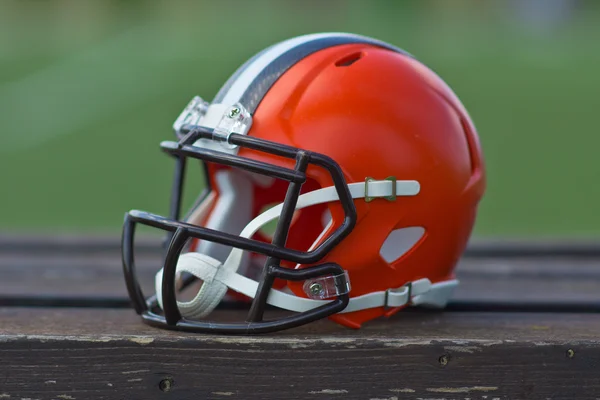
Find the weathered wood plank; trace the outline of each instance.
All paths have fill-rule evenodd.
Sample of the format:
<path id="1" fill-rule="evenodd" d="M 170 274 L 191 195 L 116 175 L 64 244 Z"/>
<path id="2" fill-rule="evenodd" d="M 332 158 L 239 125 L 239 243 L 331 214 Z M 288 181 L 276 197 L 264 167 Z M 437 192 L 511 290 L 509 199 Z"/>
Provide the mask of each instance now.
<path id="1" fill-rule="evenodd" d="M 600 315 L 586 315 L 446 313 L 407 313 L 370 324 L 362 331 L 351 331 L 325 321 L 279 334 L 256 337 L 229 337 L 187 334 L 158 330 L 142 325 L 131 310 L 71 310 L 0 308 L 0 380 L 0 399 L 147 399 L 162 398 L 185 399 L 463 399 L 594 399 L 600 397 L 600 382 L 597 369 L 600 364 L 600 342 L 597 336 L 600 326 Z M 238 317 L 235 311 L 226 316 L 221 312 L 219 319 Z"/>
<path id="2" fill-rule="evenodd" d="M 273 334 L 249 337 L 261 342 L 273 338 L 301 339 L 310 337 L 317 338 L 324 336 L 346 339 L 351 338 L 413 339 L 456 338 L 479 340 L 500 340 L 555 341 L 563 342 L 580 341 L 600 342 L 600 314 L 495 313 L 423 311 L 399 313 L 390 318 L 382 318 L 366 324 L 359 330 L 348 329 L 327 320 L 321 320 L 307 325 Z M 0 335 L 47 335 L 64 336 L 149 335 L 155 338 L 193 338 L 203 341 L 208 335 L 169 331 L 146 326 L 132 309 L 37 308 L 21 307 L 0 307 Z M 214 321 L 242 321 L 247 314 L 245 310 L 218 310 L 213 313 Z M 272 311 L 272 316 L 282 315 L 277 311 Z"/>
<path id="3" fill-rule="evenodd" d="M 552 238 L 533 239 L 529 238 L 472 238 L 465 252 L 465 256 L 486 257 L 538 257 L 542 256 L 549 257 L 563 256 L 568 257 L 600 257 L 600 241 L 596 238 Z M 118 251 L 120 244 L 120 238 L 113 234 L 33 234 L 29 233 L 23 234 L 0 232 L 0 253 L 29 253 L 33 251 L 47 253 L 78 253 L 83 254 L 112 252 Z M 160 253 L 160 245 L 163 239 L 158 236 L 141 236 L 136 238 L 136 245 L 139 251 L 146 253 Z"/>
<path id="4" fill-rule="evenodd" d="M 465 257 L 458 268 L 458 278 L 462 281 L 454 297 L 457 302 L 485 301 L 489 302 L 565 304 L 583 303 L 600 304 L 600 258 L 566 258 L 562 257 L 546 258 L 514 258 L 506 259 Z M 88 298 L 91 302 L 101 299 L 126 302 L 126 292 L 118 253 L 100 254 L 93 255 L 12 255 L 0 254 L 0 292 L 1 302 L 6 305 L 6 298 L 25 297 Z M 160 256 L 145 254 L 138 261 L 139 278 L 147 292 L 152 290 L 154 275 L 160 264 Z"/>
<path id="5" fill-rule="evenodd" d="M 572 242 L 561 248 L 562 256 L 547 256 L 553 242 L 529 242 L 520 246 L 516 242 L 504 241 L 475 241 L 459 265 L 458 274 L 461 283 L 454 297 L 454 305 L 459 308 L 474 304 L 486 304 L 492 307 L 501 306 L 510 308 L 516 305 L 543 306 L 552 311 L 561 307 L 600 308 L 600 250 L 595 258 L 590 256 L 598 246 L 591 242 Z M 80 236 L 34 237 L 27 241 L 27 237 L 0 235 L 0 305 L 37 305 L 126 306 L 128 302 L 122 274 L 118 238 L 111 236 Z M 140 281 L 148 294 L 153 290 L 154 275 L 162 261 L 157 238 L 142 237 L 139 243 L 137 258 Z M 495 257 L 503 252 L 510 253 L 508 257 Z M 532 250 L 537 249 L 541 255 L 533 256 Z M 564 256 L 569 247 L 572 251 L 571 256 Z M 517 250 L 522 252 L 522 256 L 516 257 Z M 496 256 L 481 256 L 488 253 Z"/>

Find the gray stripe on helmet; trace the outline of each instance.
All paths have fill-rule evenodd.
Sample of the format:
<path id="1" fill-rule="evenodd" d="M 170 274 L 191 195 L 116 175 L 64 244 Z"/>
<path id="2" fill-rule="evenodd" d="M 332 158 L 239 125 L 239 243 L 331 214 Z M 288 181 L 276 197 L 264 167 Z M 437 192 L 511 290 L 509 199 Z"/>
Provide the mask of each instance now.
<path id="1" fill-rule="evenodd" d="M 232 104 L 240 102 L 250 113 L 254 113 L 267 92 L 282 74 L 298 62 L 307 56 L 322 49 L 345 44 L 358 44 L 362 43 L 384 48 L 411 56 L 406 51 L 378 40 L 359 35 L 339 33 L 325 33 L 301 36 L 278 43 L 266 49 L 259 53 L 239 68 L 219 92 L 213 102 L 218 103 Z"/>

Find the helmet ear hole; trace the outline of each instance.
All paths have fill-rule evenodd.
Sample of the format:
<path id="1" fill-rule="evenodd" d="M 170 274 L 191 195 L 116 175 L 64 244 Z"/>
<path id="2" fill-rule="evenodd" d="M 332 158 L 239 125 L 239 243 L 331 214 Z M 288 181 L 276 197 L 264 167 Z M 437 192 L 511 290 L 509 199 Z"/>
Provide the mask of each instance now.
<path id="1" fill-rule="evenodd" d="M 380 249 L 380 255 L 384 260 L 390 264 L 400 259 L 411 251 L 416 245 L 420 243 L 425 236 L 426 230 L 422 227 L 407 227 L 405 228 L 397 229 L 391 232 L 385 240 Z"/>
<path id="2" fill-rule="evenodd" d="M 331 223 L 333 222 L 333 218 L 330 210 L 328 209 L 330 208 L 326 208 L 321 215 L 321 224 L 323 228 L 324 229 L 328 228 Z"/>

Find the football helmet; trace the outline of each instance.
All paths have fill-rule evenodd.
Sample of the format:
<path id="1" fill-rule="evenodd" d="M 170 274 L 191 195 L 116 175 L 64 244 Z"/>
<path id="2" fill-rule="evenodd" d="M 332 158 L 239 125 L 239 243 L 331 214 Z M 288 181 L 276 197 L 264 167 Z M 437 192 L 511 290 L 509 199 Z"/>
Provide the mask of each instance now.
<path id="1" fill-rule="evenodd" d="M 296 37 L 274 45 L 254 55 L 233 74 L 210 103 L 196 96 L 173 123 L 177 140 L 160 143 L 163 151 L 174 157 L 176 167 L 169 218 L 134 209 L 126 214 L 122 239 L 123 268 L 129 294 L 137 313 L 150 325 L 188 331 L 222 333 L 264 333 L 294 327 L 327 317 L 347 327 L 358 328 L 366 321 L 396 313 L 407 306 L 444 307 L 458 282 L 453 272 L 470 236 L 485 185 L 484 161 L 476 129 L 461 102 L 444 81 L 412 55 L 385 42 L 354 34 L 326 33 Z M 134 264 L 134 234 L 137 223 L 164 230 L 167 236 L 164 264 L 156 276 L 156 294 L 146 298 L 137 279 Z M 194 158 L 204 165 L 207 187 L 184 217 L 180 211 L 186 162 Z M 231 323 L 211 321 L 209 315 L 224 299 L 250 301 L 247 320 Z M 291 311 L 280 318 L 265 320 L 264 313 L 268 305 Z M 184 290 L 193 290 L 191 299 L 177 298 Z"/>

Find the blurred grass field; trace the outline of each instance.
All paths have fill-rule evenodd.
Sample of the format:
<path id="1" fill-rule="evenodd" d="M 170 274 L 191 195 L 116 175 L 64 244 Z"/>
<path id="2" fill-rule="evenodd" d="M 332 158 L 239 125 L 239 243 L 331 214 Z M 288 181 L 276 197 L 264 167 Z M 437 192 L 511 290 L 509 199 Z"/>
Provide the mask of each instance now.
<path id="1" fill-rule="evenodd" d="M 172 138 L 170 126 L 188 100 L 196 93 L 209 100 L 232 72 L 252 54 L 273 43 L 299 34 L 322 31 L 345 31 L 374 36 L 408 50 L 440 74 L 453 87 L 471 113 L 479 131 L 487 161 L 489 183 L 476 228 L 478 236 L 598 236 L 600 232 L 600 171 L 598 119 L 600 112 L 600 2 L 587 2 L 566 20 L 550 27 L 529 24 L 507 15 L 506 2 L 380 1 L 154 1 L 1 1 L 0 12 L 0 230 L 10 232 L 38 228 L 44 232 L 69 231 L 118 231 L 124 211 L 134 208 L 166 213 L 173 165 L 170 159 L 159 151 L 158 142 Z"/>

